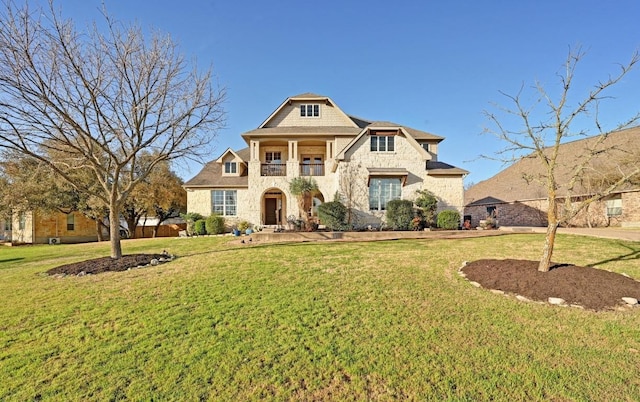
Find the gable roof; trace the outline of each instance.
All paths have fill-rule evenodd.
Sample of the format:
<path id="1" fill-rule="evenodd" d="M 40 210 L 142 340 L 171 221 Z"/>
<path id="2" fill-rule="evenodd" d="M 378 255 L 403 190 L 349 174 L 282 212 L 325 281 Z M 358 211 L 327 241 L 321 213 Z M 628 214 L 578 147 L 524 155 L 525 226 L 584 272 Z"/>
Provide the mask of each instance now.
<path id="1" fill-rule="evenodd" d="M 183 188 L 229 188 L 248 187 L 248 178 L 246 170 L 239 176 L 226 176 L 222 174 L 223 166 L 219 159 L 230 150 L 227 150 L 218 158 L 207 163 L 196 176 L 184 183 Z M 248 146 L 236 152 L 231 151 L 246 163 L 249 159 L 250 153 Z"/>
<path id="2" fill-rule="evenodd" d="M 246 166 L 247 159 L 243 158 L 240 154 L 241 152 L 245 153 L 246 150 L 246 155 L 248 158 L 249 154 L 248 148 L 245 148 L 237 152 L 230 148 L 226 148 L 228 149 L 220 155 L 215 161 L 218 163 L 222 163 L 223 159 L 227 154 L 231 154 L 232 155 L 238 159 L 242 160 L 243 164 L 245 164 Z"/>
<path id="3" fill-rule="evenodd" d="M 557 195 L 561 197 L 569 194 L 567 187 L 563 185 L 570 179 L 573 170 L 582 161 L 587 150 L 592 150 L 595 154 L 584 175 L 583 183 L 577 183 L 571 194 L 576 195 L 586 195 L 590 193 L 589 186 L 589 180 L 596 180 L 617 169 L 629 170 L 633 165 L 637 167 L 640 162 L 640 126 L 628 129 L 610 133 L 601 144 L 597 144 L 597 136 L 569 142 L 561 145 L 559 149 L 558 165 L 555 172 L 557 181 L 561 185 L 557 190 Z M 531 178 L 544 177 L 544 167 L 538 158 L 532 154 L 519 160 L 494 176 L 476 184 L 465 191 L 465 205 L 476 205 L 489 197 L 502 202 L 509 202 L 542 199 L 546 198 L 547 192 L 544 186 Z M 626 185 L 621 191 L 640 190 L 640 183 Z M 548 153 L 552 148 L 547 148 Z"/>
<path id="4" fill-rule="evenodd" d="M 354 138 L 341 150 L 336 154 L 336 160 L 344 160 L 346 156 L 345 155 L 362 137 L 366 135 L 372 130 L 390 130 L 401 132 L 414 147 L 424 160 L 428 160 L 432 158 L 430 154 L 420 146 L 417 140 L 430 140 L 438 142 L 442 141 L 445 138 L 394 123 L 383 121 L 374 121 L 362 129 L 355 138 Z"/>
<path id="5" fill-rule="evenodd" d="M 332 100 L 329 97 L 312 93 L 305 93 L 297 95 L 288 98 L 257 128 L 259 129 L 267 128 L 266 127 L 269 123 L 285 106 L 289 105 L 294 102 L 300 101 L 323 102 L 330 105 L 334 106 L 338 114 L 342 115 L 344 117 L 345 121 L 349 123 L 349 127 L 358 128 L 358 125 L 338 107 L 336 103 Z"/>

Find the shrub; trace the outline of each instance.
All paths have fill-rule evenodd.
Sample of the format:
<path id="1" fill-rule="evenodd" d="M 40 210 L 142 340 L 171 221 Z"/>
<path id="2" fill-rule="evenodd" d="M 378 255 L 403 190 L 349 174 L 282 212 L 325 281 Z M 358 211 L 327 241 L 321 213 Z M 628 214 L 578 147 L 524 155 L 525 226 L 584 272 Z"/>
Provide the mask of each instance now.
<path id="1" fill-rule="evenodd" d="M 419 190 L 417 192 L 418 196 L 415 201 L 416 206 L 419 208 L 422 213 L 426 226 L 430 227 L 435 225 L 435 221 L 438 199 L 434 194 L 427 190 Z"/>
<path id="2" fill-rule="evenodd" d="M 333 201 L 324 203 L 318 206 L 318 215 L 321 222 L 328 228 L 332 230 L 344 230 L 346 227 L 346 221 L 347 209 L 341 202 L 337 201 Z"/>
<path id="3" fill-rule="evenodd" d="M 413 202 L 406 200 L 392 200 L 387 203 L 386 208 L 386 225 L 393 230 L 408 230 L 412 228 L 412 221 L 414 217 L 413 208 Z"/>
<path id="4" fill-rule="evenodd" d="M 206 222 L 204 219 L 200 219 L 195 221 L 194 226 L 194 233 L 197 235 L 204 235 L 207 233 L 206 230 Z"/>
<path id="5" fill-rule="evenodd" d="M 221 234 L 225 232 L 225 219 L 219 215 L 214 214 L 206 218 L 205 223 L 206 232 L 209 234 Z"/>
<path id="6" fill-rule="evenodd" d="M 196 221 L 204 219 L 204 218 L 201 214 L 193 212 L 189 212 L 191 213 L 181 214 L 181 216 L 185 221 L 187 225 L 187 231 L 189 235 L 191 235 L 195 234 L 195 226 L 194 226 Z"/>
<path id="7" fill-rule="evenodd" d="M 446 210 L 439 213 L 437 217 L 437 223 L 438 227 L 449 230 L 458 229 L 460 222 L 460 215 L 458 211 L 452 210 Z"/>

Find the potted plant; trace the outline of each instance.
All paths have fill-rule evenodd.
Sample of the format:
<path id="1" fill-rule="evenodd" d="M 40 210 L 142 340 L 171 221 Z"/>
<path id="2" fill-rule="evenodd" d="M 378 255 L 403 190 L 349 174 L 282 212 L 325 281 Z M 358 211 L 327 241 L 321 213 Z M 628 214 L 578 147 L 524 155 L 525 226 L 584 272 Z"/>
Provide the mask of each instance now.
<path id="1" fill-rule="evenodd" d="M 237 229 L 239 228 L 235 226 L 232 228 L 232 232 L 235 237 L 240 236 L 240 232 L 241 233 L 239 229 Z"/>
<path id="2" fill-rule="evenodd" d="M 247 221 L 241 221 L 238 225 L 238 231 L 239 229 L 240 233 L 244 233 L 248 235 L 252 233 L 252 228 L 251 230 L 252 224 Z"/>

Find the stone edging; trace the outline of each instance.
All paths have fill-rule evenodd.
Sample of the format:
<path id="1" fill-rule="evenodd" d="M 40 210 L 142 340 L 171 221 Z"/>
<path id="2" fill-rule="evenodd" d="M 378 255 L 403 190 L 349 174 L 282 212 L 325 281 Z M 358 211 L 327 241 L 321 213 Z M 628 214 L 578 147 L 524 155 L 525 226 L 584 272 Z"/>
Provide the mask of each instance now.
<path id="1" fill-rule="evenodd" d="M 493 294 L 504 295 L 508 297 L 514 296 L 518 300 L 524 302 L 529 302 L 552 305 L 563 307 L 572 307 L 585 310 L 584 306 L 576 304 L 566 304 L 565 299 L 554 297 L 549 297 L 547 302 L 533 300 L 518 294 L 508 293 L 498 289 L 490 289 L 484 288 L 488 290 Z M 616 307 L 616 310 L 626 311 L 630 308 L 640 307 L 639 300 L 631 297 L 623 297 L 622 300 L 624 304 Z M 466 275 L 462 270 L 469 263 L 465 260 L 458 270 L 458 274 L 473 286 L 479 288 L 483 288 L 482 285 L 477 282 L 469 280 Z M 628 277 L 626 274 L 620 274 Z"/>

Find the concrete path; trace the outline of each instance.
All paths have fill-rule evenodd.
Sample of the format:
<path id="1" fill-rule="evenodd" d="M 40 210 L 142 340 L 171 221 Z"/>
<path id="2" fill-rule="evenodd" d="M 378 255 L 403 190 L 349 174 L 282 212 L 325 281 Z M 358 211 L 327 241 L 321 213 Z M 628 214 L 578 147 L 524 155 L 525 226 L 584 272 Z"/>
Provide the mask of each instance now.
<path id="1" fill-rule="evenodd" d="M 617 239 L 629 241 L 636 241 L 640 242 L 640 228 L 631 228 L 609 227 L 607 228 L 559 228 L 557 233 L 589 236 L 602 238 Z M 500 230 L 515 232 L 525 232 L 546 233 L 546 227 L 500 227 Z"/>

